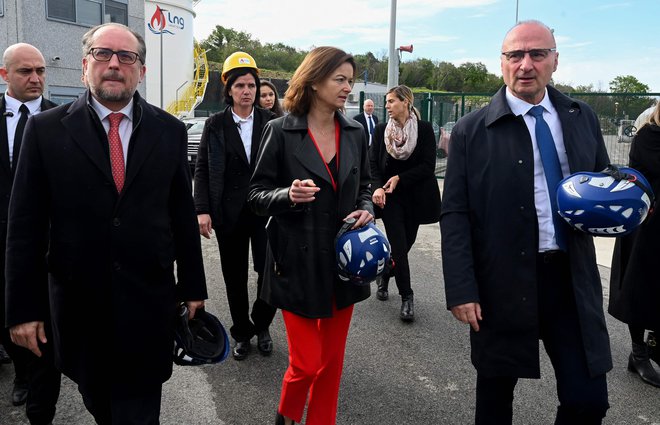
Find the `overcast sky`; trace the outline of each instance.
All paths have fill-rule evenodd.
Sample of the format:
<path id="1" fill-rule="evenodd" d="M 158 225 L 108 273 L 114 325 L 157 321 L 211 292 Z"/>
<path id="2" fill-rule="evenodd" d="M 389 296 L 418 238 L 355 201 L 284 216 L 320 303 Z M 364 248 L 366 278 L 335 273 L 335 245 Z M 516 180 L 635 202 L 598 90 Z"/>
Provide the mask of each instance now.
<path id="1" fill-rule="evenodd" d="M 516 7 L 519 20 L 538 19 L 554 29 L 559 53 L 559 65 L 554 81 L 574 86 L 591 84 L 596 90 L 607 91 L 611 80 L 618 75 L 632 75 L 655 92 L 660 92 L 660 45 L 657 34 L 660 0 L 623 1 L 605 0 L 398 0 L 397 5 L 397 26 L 395 46 L 413 44 L 413 54 L 403 52 L 403 61 L 419 58 L 451 62 L 457 65 L 467 62 L 481 62 L 494 74 L 501 75 L 499 55 L 503 36 L 516 21 Z M 388 55 L 391 2 L 386 0 L 242 0 L 201 0 L 195 7 L 194 33 L 197 40 L 205 39 L 216 25 L 246 32 L 263 43 L 281 43 L 307 50 L 314 46 L 333 45 L 354 54 L 362 54 L 370 51 L 380 58 Z"/>

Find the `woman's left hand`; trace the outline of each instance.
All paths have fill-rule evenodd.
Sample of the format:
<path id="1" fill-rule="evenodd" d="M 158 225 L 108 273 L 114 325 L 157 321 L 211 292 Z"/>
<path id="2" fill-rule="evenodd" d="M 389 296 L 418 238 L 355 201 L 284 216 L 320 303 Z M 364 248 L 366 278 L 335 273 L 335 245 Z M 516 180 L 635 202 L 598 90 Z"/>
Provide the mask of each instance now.
<path id="1" fill-rule="evenodd" d="M 373 221 L 374 217 L 371 213 L 365 210 L 356 210 L 351 213 L 345 217 L 344 222 L 349 218 L 355 218 L 356 220 L 355 224 L 351 229 L 359 228 Z"/>
<path id="2" fill-rule="evenodd" d="M 383 187 L 383 190 L 384 188 L 386 194 L 389 194 L 393 193 L 397 186 L 400 179 L 399 175 L 394 175 L 396 176 L 393 176 L 389 179 L 388 180 Z"/>

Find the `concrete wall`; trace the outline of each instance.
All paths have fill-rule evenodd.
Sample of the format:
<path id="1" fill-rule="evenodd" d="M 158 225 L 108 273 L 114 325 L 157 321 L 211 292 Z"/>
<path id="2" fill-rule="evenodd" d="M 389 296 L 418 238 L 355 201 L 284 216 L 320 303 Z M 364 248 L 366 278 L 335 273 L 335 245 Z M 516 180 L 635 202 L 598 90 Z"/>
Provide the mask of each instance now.
<path id="1" fill-rule="evenodd" d="M 47 70 L 45 95 L 49 98 L 64 95 L 75 96 L 84 91 L 84 87 L 81 81 L 82 67 L 82 57 L 81 42 L 82 36 L 92 27 L 79 24 L 46 19 L 46 0 L 4 0 L 5 5 L 4 16 L 0 17 L 0 52 L 4 51 L 7 46 L 19 42 L 25 42 L 33 45 L 41 51 L 46 61 Z M 144 36 L 144 0 L 128 0 L 128 25 Z M 138 88 L 142 95 L 144 92 L 144 82 Z M 6 87 L 0 81 L 0 90 L 4 91 Z M 53 59 L 59 56 L 59 60 Z"/>

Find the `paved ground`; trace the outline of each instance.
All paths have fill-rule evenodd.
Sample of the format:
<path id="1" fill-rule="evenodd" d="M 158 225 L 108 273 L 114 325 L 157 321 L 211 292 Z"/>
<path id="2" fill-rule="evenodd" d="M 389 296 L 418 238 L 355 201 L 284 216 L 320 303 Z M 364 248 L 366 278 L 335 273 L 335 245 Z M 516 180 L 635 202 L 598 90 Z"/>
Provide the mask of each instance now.
<path id="1" fill-rule="evenodd" d="M 398 319 L 399 299 L 395 294 L 385 303 L 372 297 L 356 307 L 349 338 L 339 405 L 338 425 L 409 425 L 470 424 L 473 420 L 475 373 L 468 360 L 469 348 L 467 328 L 455 321 L 445 307 L 438 225 L 422 226 L 411 257 L 417 321 L 413 324 L 404 324 Z M 281 378 L 287 364 L 287 348 L 282 318 L 278 313 L 272 327 L 276 351 L 268 358 L 254 354 L 241 363 L 230 359 L 219 365 L 192 368 L 175 367 L 174 376 L 164 387 L 162 423 L 174 425 L 186 424 L 243 425 L 272 424 L 278 400 Z M 612 425 L 639 424 L 660 424 L 660 391 L 642 383 L 626 370 L 630 344 L 626 326 L 608 316 L 615 367 L 608 375 L 611 408 L 604 423 Z M 548 359 L 542 355 L 542 380 L 522 380 L 517 387 L 515 405 L 515 424 L 552 424 L 556 405 L 555 388 Z M 210 294 L 208 309 L 217 314 L 225 324 L 229 319 L 215 239 L 203 242 Z M 65 380 L 54 424 L 59 425 L 92 424 L 72 383 Z M 12 407 L 9 401 L 13 371 L 6 365 L 0 369 L 0 425 L 27 425 L 22 408 Z M 612 241 L 600 239 L 597 243 L 602 282 L 607 287 Z"/>

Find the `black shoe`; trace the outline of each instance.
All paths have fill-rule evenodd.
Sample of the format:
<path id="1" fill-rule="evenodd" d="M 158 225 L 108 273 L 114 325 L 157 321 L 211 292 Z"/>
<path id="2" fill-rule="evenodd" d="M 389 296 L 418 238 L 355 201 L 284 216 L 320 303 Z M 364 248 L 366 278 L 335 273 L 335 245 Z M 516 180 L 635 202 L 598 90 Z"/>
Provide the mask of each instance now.
<path id="1" fill-rule="evenodd" d="M 381 276 L 377 281 L 377 288 L 376 297 L 378 300 L 385 301 L 388 299 L 388 286 L 389 278 L 386 278 Z"/>
<path id="2" fill-rule="evenodd" d="M 413 294 L 411 294 L 406 296 L 402 296 L 402 302 L 400 316 L 401 320 L 407 322 L 411 322 L 415 320 L 414 313 L 414 309 Z"/>
<path id="3" fill-rule="evenodd" d="M 260 353 L 265 356 L 269 356 L 273 350 L 273 344 L 272 339 L 269 333 L 268 329 L 266 329 L 257 333 L 257 347 Z"/>
<path id="4" fill-rule="evenodd" d="M 235 360 L 244 360 L 248 355 L 251 350 L 250 341 L 248 340 L 246 341 L 237 341 L 233 349 L 232 353 Z"/>
<path id="5" fill-rule="evenodd" d="M 646 344 L 640 344 L 632 343 L 632 351 L 629 357 L 628 370 L 639 375 L 643 382 L 656 387 L 660 387 L 660 376 L 656 370 L 655 370 L 650 361 L 648 348 Z"/>
<path id="6" fill-rule="evenodd" d="M 282 415 L 278 412 L 276 415 L 275 425 L 284 425 L 286 424 L 284 416 Z M 294 421 L 290 422 L 294 425 L 295 425 L 295 423 Z"/>
<path id="7" fill-rule="evenodd" d="M 648 334 L 646 342 L 648 349 L 650 359 L 652 360 L 660 366 L 660 347 L 657 339 L 654 332 L 650 331 Z"/>
<path id="8" fill-rule="evenodd" d="M 0 345 L 0 364 L 8 364 L 12 363 L 12 361 L 2 345 Z"/>
<path id="9" fill-rule="evenodd" d="M 27 398 L 28 394 L 28 382 L 18 381 L 15 380 L 12 392 L 12 404 L 15 406 L 20 406 L 26 403 Z"/>

